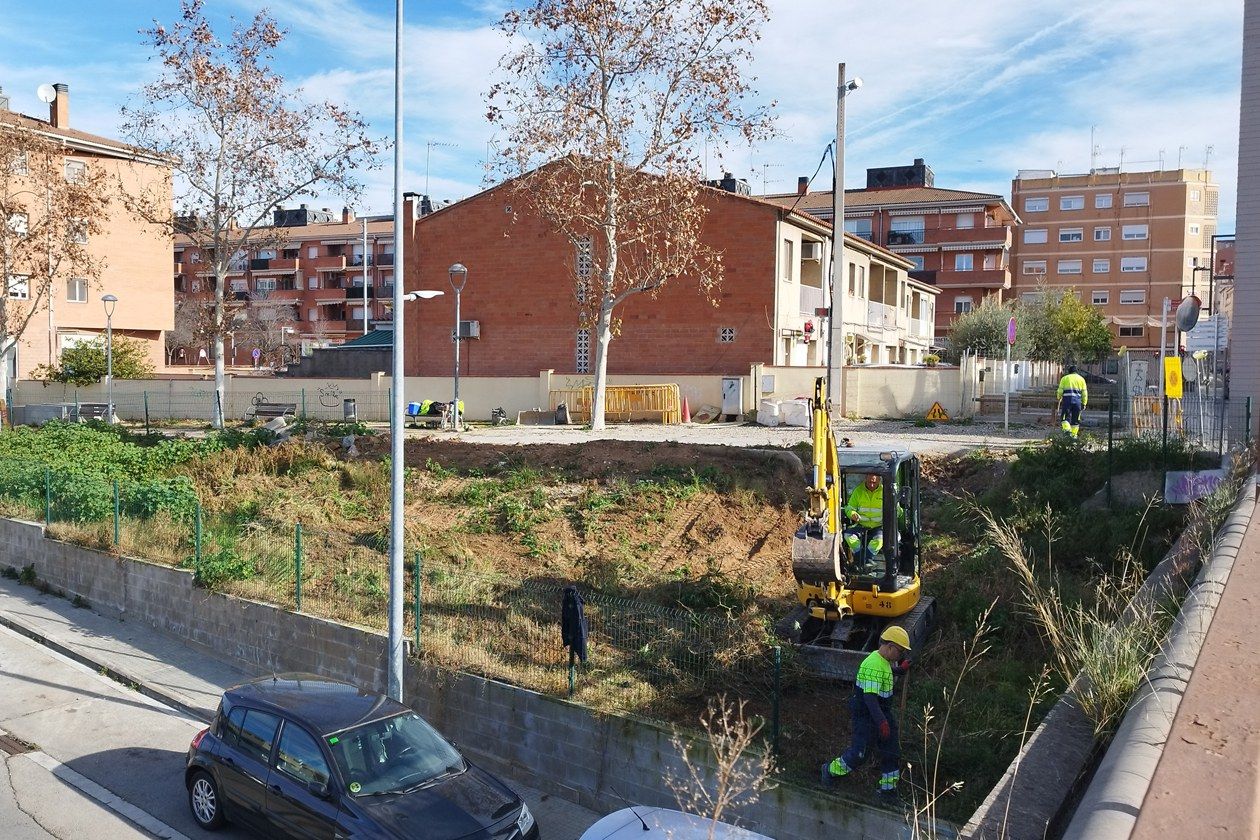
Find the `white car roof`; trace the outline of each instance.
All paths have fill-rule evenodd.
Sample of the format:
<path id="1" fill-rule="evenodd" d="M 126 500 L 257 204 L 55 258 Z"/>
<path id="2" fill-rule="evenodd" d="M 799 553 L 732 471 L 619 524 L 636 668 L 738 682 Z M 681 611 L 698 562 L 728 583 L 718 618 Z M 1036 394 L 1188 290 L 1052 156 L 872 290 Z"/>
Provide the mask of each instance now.
<path id="1" fill-rule="evenodd" d="M 617 811 L 604 817 L 584 832 L 578 840 L 685 840 L 707 840 L 712 823 L 708 819 L 674 810 L 644 806 L 637 806 Z M 771 840 L 773 839 L 726 823 L 718 823 L 712 837 L 716 840 Z M 643 831 L 643 822 L 648 826 L 648 831 Z"/>

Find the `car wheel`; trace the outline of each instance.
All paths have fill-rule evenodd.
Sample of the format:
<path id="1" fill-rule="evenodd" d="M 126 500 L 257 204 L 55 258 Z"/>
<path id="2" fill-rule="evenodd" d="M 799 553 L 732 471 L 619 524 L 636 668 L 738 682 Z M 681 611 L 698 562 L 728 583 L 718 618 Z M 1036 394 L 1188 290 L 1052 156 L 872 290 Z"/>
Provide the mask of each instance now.
<path id="1" fill-rule="evenodd" d="M 193 775 L 189 787 L 189 804 L 193 817 L 200 827 L 206 830 L 215 830 L 221 827 L 225 821 L 222 811 L 222 805 L 217 786 L 211 776 L 199 770 Z"/>

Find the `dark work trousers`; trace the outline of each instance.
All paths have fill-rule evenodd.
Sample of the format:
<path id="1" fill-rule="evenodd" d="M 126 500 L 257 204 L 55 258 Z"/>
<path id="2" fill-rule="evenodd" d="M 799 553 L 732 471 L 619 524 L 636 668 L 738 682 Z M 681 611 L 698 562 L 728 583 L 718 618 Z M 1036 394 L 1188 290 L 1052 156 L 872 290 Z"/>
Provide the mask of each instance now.
<path id="1" fill-rule="evenodd" d="M 851 770 L 856 769 L 865 763 L 869 756 L 873 744 L 879 752 L 879 769 L 883 776 L 900 773 L 900 757 L 898 733 L 898 724 L 886 704 L 881 707 L 890 725 L 890 737 L 886 740 L 879 740 L 877 724 L 871 717 L 864 700 L 855 692 L 851 697 L 849 703 L 852 720 L 852 739 L 851 746 L 841 757 L 844 764 Z"/>
<path id="2" fill-rule="evenodd" d="M 1079 427 L 1080 423 L 1080 418 L 1083 408 L 1079 399 L 1073 399 L 1065 397 L 1061 402 L 1061 421 L 1067 422 L 1070 426 Z"/>

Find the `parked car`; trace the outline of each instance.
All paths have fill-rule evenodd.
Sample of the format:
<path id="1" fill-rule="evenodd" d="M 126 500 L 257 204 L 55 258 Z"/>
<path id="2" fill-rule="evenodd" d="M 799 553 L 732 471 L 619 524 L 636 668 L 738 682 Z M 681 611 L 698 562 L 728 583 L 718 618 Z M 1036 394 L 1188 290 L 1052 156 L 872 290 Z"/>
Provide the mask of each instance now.
<path id="1" fill-rule="evenodd" d="M 675 810 L 642 806 L 634 806 L 617 811 L 601 819 L 582 834 L 579 840 L 653 840 L 658 837 L 672 840 L 769 840 L 773 839 L 736 826 L 721 822 L 714 824 L 712 820 Z"/>
<path id="2" fill-rule="evenodd" d="M 537 840 L 540 831 L 527 805 L 501 781 L 471 763 L 414 711 L 386 697 L 344 683 L 304 674 L 287 674 L 255 680 L 225 691 L 211 726 L 198 733 L 190 745 L 185 777 L 192 816 L 203 829 L 214 830 L 230 820 L 272 837 L 315 838 L 353 837 L 368 840 L 423 837 L 435 840 Z"/>

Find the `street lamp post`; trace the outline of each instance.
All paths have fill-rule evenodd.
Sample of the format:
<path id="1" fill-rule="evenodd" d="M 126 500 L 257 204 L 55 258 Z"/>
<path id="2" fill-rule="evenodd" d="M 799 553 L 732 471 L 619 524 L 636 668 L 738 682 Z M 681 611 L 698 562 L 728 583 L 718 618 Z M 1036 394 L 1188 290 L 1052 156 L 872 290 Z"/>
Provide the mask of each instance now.
<path id="1" fill-rule="evenodd" d="M 439 290 L 424 290 L 400 295 L 403 279 L 398 272 L 395 279 L 395 305 L 393 313 L 391 406 L 390 411 L 391 451 L 390 478 L 391 485 L 388 632 L 388 695 L 402 703 L 403 665 L 404 660 L 403 639 L 404 577 L 403 573 L 405 532 L 403 519 L 404 507 L 404 450 L 403 441 L 405 425 L 404 407 L 405 403 L 403 365 L 404 338 L 402 334 L 403 313 L 401 304 L 420 299 L 432 299 L 445 293 Z M 401 249 L 402 239 L 395 239 Z"/>
<path id="2" fill-rule="evenodd" d="M 838 66 L 836 141 L 834 150 L 833 201 L 833 232 L 832 265 L 830 276 L 830 336 L 828 346 L 828 368 L 826 397 L 829 411 L 833 401 L 838 415 L 843 416 L 846 408 L 842 372 L 845 361 L 844 322 L 845 279 L 844 210 L 844 157 L 845 101 L 847 95 L 861 86 L 861 78 L 846 80 L 846 64 L 841 62 Z"/>
<path id="3" fill-rule="evenodd" d="M 462 339 L 460 334 L 461 320 L 461 294 L 467 280 L 468 269 L 461 263 L 456 263 L 448 269 L 451 285 L 455 293 L 454 369 L 454 383 L 453 420 L 452 429 L 459 431 L 461 418 L 459 395 L 460 367 L 460 346 Z"/>
<path id="4" fill-rule="evenodd" d="M 107 318 L 106 329 L 106 345 L 107 367 L 106 373 L 107 389 L 107 423 L 112 425 L 114 421 L 114 410 L 112 364 L 112 317 L 118 298 L 110 293 L 101 297 Z"/>

